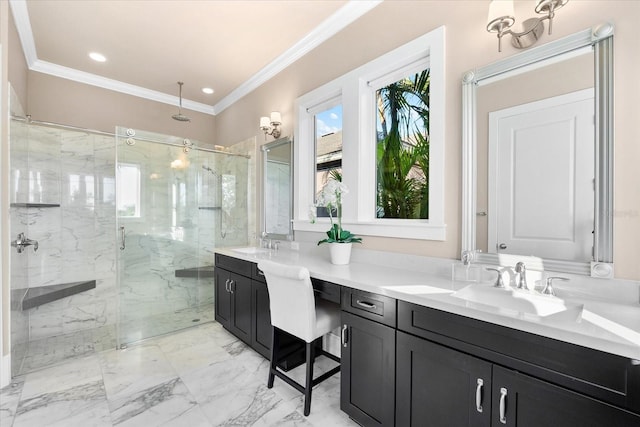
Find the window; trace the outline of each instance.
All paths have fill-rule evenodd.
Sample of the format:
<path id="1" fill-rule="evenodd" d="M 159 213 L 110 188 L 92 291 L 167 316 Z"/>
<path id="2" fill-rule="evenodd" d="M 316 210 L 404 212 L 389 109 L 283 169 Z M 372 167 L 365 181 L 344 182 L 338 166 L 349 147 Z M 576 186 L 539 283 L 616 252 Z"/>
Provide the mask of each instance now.
<path id="1" fill-rule="evenodd" d="M 408 76 L 376 90 L 376 202 L 376 218 L 428 219 L 429 135 L 429 91 L 430 87 L 429 68 Z"/>
<path id="2" fill-rule="evenodd" d="M 341 180 L 342 174 L 342 105 L 337 105 L 317 113 L 314 117 L 316 157 L 315 164 L 316 169 L 315 184 L 315 201 L 328 180 L 333 177 L 334 179 Z M 324 207 L 317 207 L 317 217 L 329 217 L 328 213 Z"/>
<path id="3" fill-rule="evenodd" d="M 140 178 L 141 176 L 140 165 L 134 164 L 120 163 L 118 166 L 118 179 L 120 183 L 117 195 L 117 213 L 120 218 L 139 218 L 141 215 L 141 205 Z"/>
<path id="4" fill-rule="evenodd" d="M 338 78 L 296 99 L 295 160 L 294 230 L 325 232 L 327 220 L 321 218 L 313 225 L 309 220 L 309 209 L 328 174 L 338 172 L 351 193 L 343 202 L 343 224 L 354 234 L 402 238 L 445 240 L 444 206 L 444 27 L 441 27 Z M 337 150 L 337 131 L 333 136 L 317 132 L 327 115 L 339 107 L 343 127 L 340 132 L 341 149 Z"/>

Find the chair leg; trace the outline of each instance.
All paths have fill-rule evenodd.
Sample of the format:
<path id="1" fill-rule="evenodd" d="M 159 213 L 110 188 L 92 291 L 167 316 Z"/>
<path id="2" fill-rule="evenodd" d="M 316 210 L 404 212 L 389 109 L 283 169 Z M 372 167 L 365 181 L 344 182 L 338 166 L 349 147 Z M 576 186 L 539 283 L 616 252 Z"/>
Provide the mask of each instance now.
<path id="1" fill-rule="evenodd" d="M 272 326 L 272 342 L 271 351 L 270 366 L 267 386 L 270 390 L 273 386 L 275 376 L 275 372 L 277 364 L 277 352 L 279 345 L 279 335 L 276 330 L 276 328 Z"/>
<path id="2" fill-rule="evenodd" d="M 308 416 L 310 412 L 312 390 L 313 384 L 313 368 L 315 356 L 315 352 L 314 343 L 306 343 L 306 384 L 304 396 L 305 396 L 304 411 L 304 415 Z"/>

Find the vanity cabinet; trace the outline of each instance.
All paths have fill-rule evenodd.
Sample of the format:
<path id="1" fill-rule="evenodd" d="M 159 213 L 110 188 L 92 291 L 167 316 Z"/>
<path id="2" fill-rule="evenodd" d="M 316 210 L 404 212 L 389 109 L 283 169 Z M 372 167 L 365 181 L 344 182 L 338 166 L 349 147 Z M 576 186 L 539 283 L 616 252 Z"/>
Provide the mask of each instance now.
<path id="1" fill-rule="evenodd" d="M 219 267 L 215 268 L 215 319 L 236 336 L 248 344 L 251 344 L 252 320 L 251 306 L 252 286 L 251 279 Z"/>
<path id="2" fill-rule="evenodd" d="M 487 427 L 491 425 L 491 398 L 492 364 L 469 355 L 399 331 L 397 335 L 396 408 L 396 426 L 414 426 Z"/>
<path id="3" fill-rule="evenodd" d="M 270 304 L 269 295 L 264 275 L 258 268 L 256 264 L 253 265 L 252 284 L 251 310 L 253 315 L 252 324 L 251 346 L 259 353 L 269 360 L 270 354 L 272 342 L 272 328 L 270 314 Z"/>
<path id="4" fill-rule="evenodd" d="M 637 404 L 640 370 L 627 359 L 520 331 L 400 301 L 398 307 L 396 405 L 396 426 L 424 425 L 426 419 L 432 426 L 616 426 L 625 427 L 640 426 L 640 413 Z"/>
<path id="5" fill-rule="evenodd" d="M 575 426 L 640 427 L 640 416 L 586 396 L 512 370 L 499 366 L 494 366 L 493 371 L 492 414 L 492 426 L 519 427 L 560 426 Z"/>
<path id="6" fill-rule="evenodd" d="M 340 408 L 362 426 L 392 426 L 394 422 L 395 406 L 395 387 L 396 303 L 395 299 L 343 287 L 342 296 L 342 335 Z"/>

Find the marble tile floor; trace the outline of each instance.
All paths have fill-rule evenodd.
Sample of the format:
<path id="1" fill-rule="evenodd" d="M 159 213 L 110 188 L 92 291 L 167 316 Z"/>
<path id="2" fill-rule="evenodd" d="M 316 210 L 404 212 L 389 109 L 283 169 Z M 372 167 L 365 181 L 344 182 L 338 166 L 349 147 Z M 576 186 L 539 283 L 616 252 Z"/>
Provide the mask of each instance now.
<path id="1" fill-rule="evenodd" d="M 112 349 L 78 358 L 47 368 L 16 377 L 11 384 L 0 391 L 0 423 L 1 427 L 60 426 L 68 427 L 81 426 L 189 426 L 357 426 L 339 408 L 339 373 L 314 388 L 310 417 L 303 417 L 303 399 L 299 393 L 276 377 L 273 389 L 267 389 L 268 361 L 225 330 L 215 321 L 146 341 L 123 350 Z M 317 361 L 316 375 L 332 366 L 334 362 L 321 356 Z M 305 369 L 302 365 L 291 372 L 301 382 Z"/>

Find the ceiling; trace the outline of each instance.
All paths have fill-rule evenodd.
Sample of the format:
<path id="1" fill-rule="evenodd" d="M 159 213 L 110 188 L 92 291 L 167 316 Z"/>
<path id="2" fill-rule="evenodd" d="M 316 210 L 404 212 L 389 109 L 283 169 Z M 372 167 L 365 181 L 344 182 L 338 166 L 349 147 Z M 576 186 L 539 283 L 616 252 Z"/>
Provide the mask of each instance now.
<path id="1" fill-rule="evenodd" d="M 127 0 L 9 0 L 29 69 L 174 105 L 178 104 L 178 81 L 183 81 L 183 108 L 211 114 L 218 113 L 377 5 L 381 1 L 311 0 L 274 1 L 270 0 Z M 88 58 L 89 52 L 98 52 L 107 57 L 107 62 L 99 63 Z M 210 96 L 202 92 L 204 86 L 215 90 Z"/>

